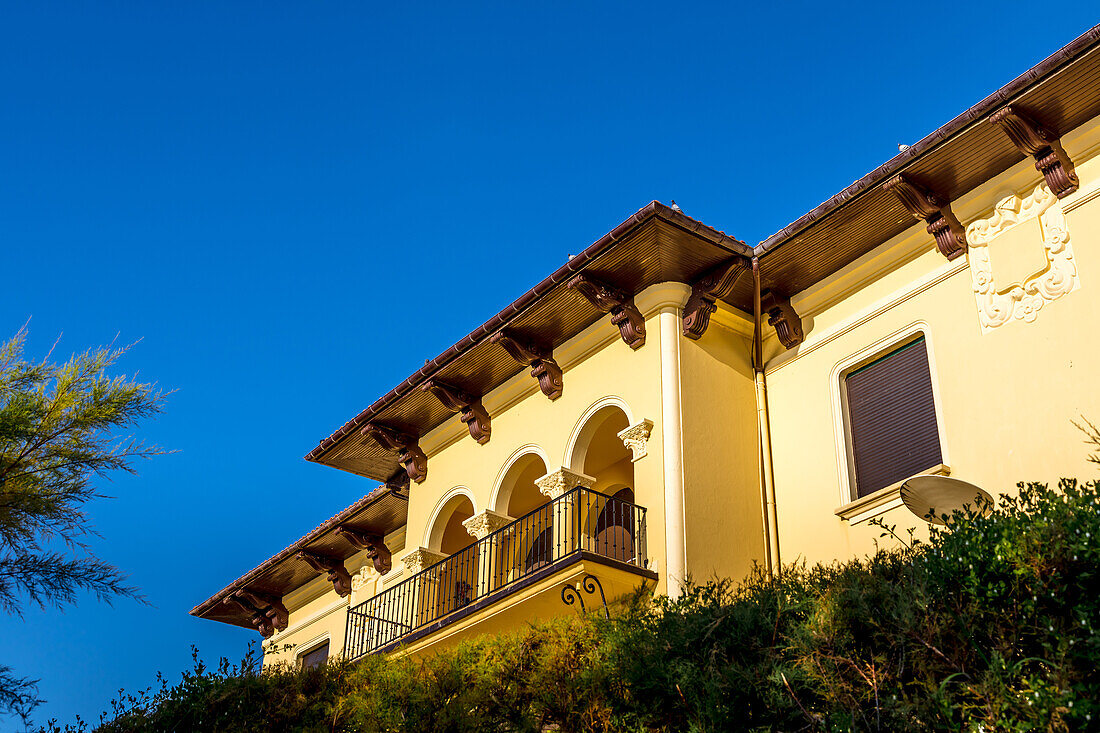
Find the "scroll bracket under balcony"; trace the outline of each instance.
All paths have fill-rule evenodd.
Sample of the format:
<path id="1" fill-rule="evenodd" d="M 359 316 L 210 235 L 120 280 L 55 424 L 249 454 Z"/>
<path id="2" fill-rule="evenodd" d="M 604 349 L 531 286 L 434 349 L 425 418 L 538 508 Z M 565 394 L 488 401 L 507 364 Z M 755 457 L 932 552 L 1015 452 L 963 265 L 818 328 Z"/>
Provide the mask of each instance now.
<path id="1" fill-rule="evenodd" d="M 610 618 L 609 610 L 602 584 L 596 576 L 589 574 L 574 586 L 566 584 L 561 591 L 561 599 L 565 605 L 571 605 L 578 604 L 582 613 L 587 613 L 587 609 L 582 592 L 594 596 L 598 590 L 605 618 Z"/>

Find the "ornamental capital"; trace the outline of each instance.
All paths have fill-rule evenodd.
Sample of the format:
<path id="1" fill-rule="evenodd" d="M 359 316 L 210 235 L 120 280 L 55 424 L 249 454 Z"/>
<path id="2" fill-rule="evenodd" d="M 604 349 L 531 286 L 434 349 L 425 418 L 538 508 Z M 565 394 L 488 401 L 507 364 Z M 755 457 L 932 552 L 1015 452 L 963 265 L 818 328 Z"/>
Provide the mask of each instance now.
<path id="1" fill-rule="evenodd" d="M 569 491 L 580 486 L 589 489 L 593 488 L 595 479 L 582 473 L 563 467 L 534 480 L 541 492 L 552 500 L 558 498 Z"/>
<path id="2" fill-rule="evenodd" d="M 647 442 L 651 434 L 654 423 L 647 418 L 617 433 L 617 436 L 632 453 L 631 461 L 636 462 L 647 455 Z"/>
<path id="3" fill-rule="evenodd" d="M 422 547 L 419 547 L 404 555 L 401 559 L 402 562 L 411 574 L 415 574 L 421 572 L 427 568 L 443 560 L 447 557 L 445 554 Z"/>
<path id="4" fill-rule="evenodd" d="M 463 521 L 463 525 L 471 536 L 478 540 L 482 539 L 512 522 L 512 517 L 490 510 L 485 510 Z"/>

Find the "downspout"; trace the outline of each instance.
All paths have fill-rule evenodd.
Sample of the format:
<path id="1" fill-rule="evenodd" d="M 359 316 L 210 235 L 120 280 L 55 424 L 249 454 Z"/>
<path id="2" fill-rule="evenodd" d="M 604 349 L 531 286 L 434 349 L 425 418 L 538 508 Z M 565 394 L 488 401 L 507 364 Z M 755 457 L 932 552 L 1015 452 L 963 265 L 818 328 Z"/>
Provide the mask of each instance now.
<path id="1" fill-rule="evenodd" d="M 767 569 L 774 576 L 781 570 L 770 432 L 767 403 L 767 393 L 762 350 L 762 314 L 759 257 L 752 257 L 753 275 L 754 323 L 753 346 L 753 364 L 755 380 L 759 446 L 759 470 L 762 495 L 762 513 L 765 556 Z"/>

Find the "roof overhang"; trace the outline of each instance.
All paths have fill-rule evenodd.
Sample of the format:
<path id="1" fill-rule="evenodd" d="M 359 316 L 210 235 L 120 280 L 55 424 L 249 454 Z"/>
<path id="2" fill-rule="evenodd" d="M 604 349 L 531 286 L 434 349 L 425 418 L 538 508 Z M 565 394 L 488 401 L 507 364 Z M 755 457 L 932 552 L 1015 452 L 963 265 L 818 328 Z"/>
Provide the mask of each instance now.
<path id="1" fill-rule="evenodd" d="M 488 393 L 524 368 L 491 338 L 501 330 L 551 351 L 603 316 L 582 293 L 566 284 L 581 273 L 631 295 L 659 282 L 692 282 L 716 266 L 735 257 L 751 257 L 752 247 L 658 202 L 648 204 L 492 318 L 422 368 L 332 434 L 307 455 L 307 459 L 384 482 L 402 471 L 396 450 L 383 447 L 376 439 L 359 434 L 368 423 L 377 423 L 414 436 L 422 436 L 455 414 L 421 386 L 431 379 L 455 386 L 474 396 Z M 724 301 L 731 306 L 751 313 L 751 283 L 744 277 Z"/>
<path id="2" fill-rule="evenodd" d="M 255 627 L 251 614 L 240 603 L 226 603 L 242 591 L 254 597 L 279 599 L 319 575 L 319 571 L 298 554 L 303 552 L 342 563 L 363 549 L 349 541 L 347 533 L 337 531 L 343 527 L 361 535 L 381 537 L 405 525 L 408 506 L 407 488 L 383 485 L 320 525 L 300 539 L 192 609 L 190 615 L 249 628 Z"/>

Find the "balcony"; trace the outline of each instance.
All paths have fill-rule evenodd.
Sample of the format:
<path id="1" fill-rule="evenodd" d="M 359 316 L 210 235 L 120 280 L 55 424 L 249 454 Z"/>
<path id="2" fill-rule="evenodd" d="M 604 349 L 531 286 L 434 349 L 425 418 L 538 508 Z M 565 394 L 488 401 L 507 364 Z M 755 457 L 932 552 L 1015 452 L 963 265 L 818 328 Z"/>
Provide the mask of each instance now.
<path id="1" fill-rule="evenodd" d="M 644 582 L 652 586 L 657 575 L 647 568 L 645 507 L 579 486 L 383 592 L 348 610 L 344 655 L 351 659 L 382 652 L 426 638 L 448 626 L 476 627 L 479 614 L 496 619 L 483 630 L 499 630 L 510 619 L 516 622 L 545 613 L 563 585 L 599 566 L 612 597 Z"/>

